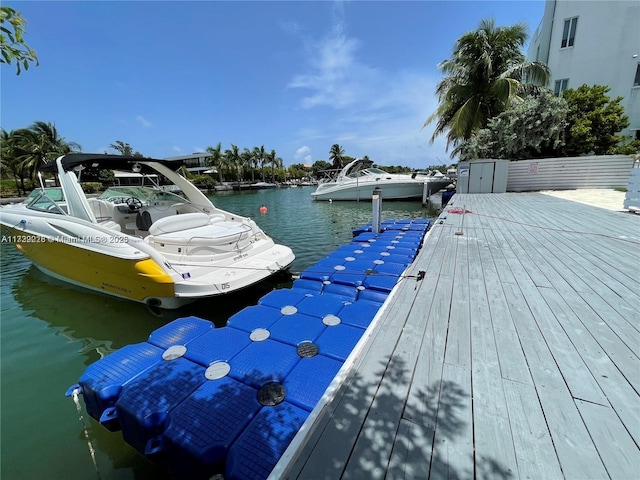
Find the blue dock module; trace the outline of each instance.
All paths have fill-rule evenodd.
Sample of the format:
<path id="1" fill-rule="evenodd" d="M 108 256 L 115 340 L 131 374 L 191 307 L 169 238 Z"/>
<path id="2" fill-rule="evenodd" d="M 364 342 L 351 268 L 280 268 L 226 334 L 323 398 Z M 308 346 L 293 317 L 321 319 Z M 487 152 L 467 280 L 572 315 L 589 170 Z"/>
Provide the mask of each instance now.
<path id="1" fill-rule="evenodd" d="M 382 234 L 372 233 L 370 226 L 360 229 L 352 242 L 339 248 L 302 272 L 290 289 L 275 290 L 263 296 L 256 305 L 247 307 L 230 317 L 225 327 L 215 329 L 211 323 L 196 317 L 178 319 L 152 332 L 147 342 L 125 347 L 88 367 L 77 386 L 83 394 L 88 412 L 111 430 L 121 427 L 123 438 L 151 461 L 163 459 L 173 478 L 188 480 L 205 480 L 221 474 L 227 479 L 265 479 L 336 376 L 420 248 L 428 223 L 413 221 L 384 221 Z"/>
<path id="2" fill-rule="evenodd" d="M 127 346 L 107 356 L 88 367 L 80 379 L 78 384 L 73 386 L 67 391 L 68 396 L 74 389 L 79 388 L 84 398 L 86 409 L 90 416 L 97 420 L 110 430 L 114 431 L 120 428 L 115 405 L 124 387 L 137 376 L 161 362 L 166 349 L 179 345 L 186 345 L 206 332 L 212 330 L 213 326 L 211 322 L 193 316 L 176 320 L 155 331 L 151 334 L 147 343 L 136 344 Z"/>
<path id="3" fill-rule="evenodd" d="M 263 407 L 255 418 L 230 449 L 226 465 L 225 480 L 255 480 L 266 479 L 308 416 L 308 412 L 288 402 L 284 401 L 276 405 Z"/>
<path id="4" fill-rule="evenodd" d="M 198 389 L 170 413 L 166 429 L 163 435 L 165 447 L 165 458 L 168 469 L 177 479 L 208 479 L 218 473 L 223 471 L 230 448 L 246 428 L 262 407 L 258 400 L 258 391 L 225 375 L 223 378 L 209 380 L 201 385 Z"/>
<path id="5" fill-rule="evenodd" d="M 300 344 L 300 348 L 304 351 L 310 352 L 306 358 L 303 357 L 293 370 L 287 377 L 283 384 L 287 393 L 286 397 L 287 401 L 309 412 L 311 412 L 318 402 L 342 366 L 342 362 L 317 353 L 319 350 L 316 344 L 310 342 Z"/>
<path id="6" fill-rule="evenodd" d="M 245 331 L 228 326 L 224 328 L 215 328 L 189 343 L 188 348 L 184 355 L 185 358 L 206 367 L 219 362 L 229 362 L 231 358 L 240 352 L 251 343 L 250 335 Z"/>
<path id="7" fill-rule="evenodd" d="M 281 384 L 300 360 L 295 347 L 273 340 L 266 340 L 260 341 L 255 341 L 231 359 L 229 376 L 241 382 L 258 390 L 271 382 Z"/>
<path id="8" fill-rule="evenodd" d="M 90 365 L 81 376 L 78 384 L 73 386 L 66 392 L 69 396 L 74 389 L 79 388 L 83 396 L 87 412 L 91 417 L 98 421 L 109 430 L 116 431 L 120 429 L 115 410 L 115 404 L 121 393 L 124 386 L 138 375 L 154 365 L 161 362 L 164 350 L 148 343 L 140 343 L 126 346 Z"/>
<path id="9" fill-rule="evenodd" d="M 165 361 L 147 370 L 126 386 L 116 404 L 116 409 L 121 426 L 124 440 L 145 456 L 150 457 L 163 450 L 162 435 L 165 427 L 165 423 L 171 411 L 187 398 L 201 385 L 206 381 L 205 368 L 184 358 L 178 358 Z"/>
<path id="10" fill-rule="evenodd" d="M 339 361 L 344 362 L 360 339 L 365 331 L 361 328 L 355 327 L 340 323 L 326 329 L 316 342 L 318 346 L 319 350 L 322 354 Z"/>
<path id="11" fill-rule="evenodd" d="M 261 305 L 247 307 L 235 314 L 227 320 L 227 325 L 237 329 L 245 331 L 249 333 L 257 329 L 267 329 L 282 316 L 281 309 L 262 305 Z"/>

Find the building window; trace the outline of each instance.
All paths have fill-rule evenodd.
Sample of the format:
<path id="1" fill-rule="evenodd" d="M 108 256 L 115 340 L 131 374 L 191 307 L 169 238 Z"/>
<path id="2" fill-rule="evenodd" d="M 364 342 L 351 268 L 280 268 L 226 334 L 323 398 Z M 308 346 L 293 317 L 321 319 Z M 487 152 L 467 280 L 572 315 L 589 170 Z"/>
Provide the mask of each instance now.
<path id="1" fill-rule="evenodd" d="M 560 80 L 556 80 L 555 83 L 554 90 L 554 94 L 557 96 L 567 89 L 568 85 L 568 79 L 562 79 Z"/>
<path id="2" fill-rule="evenodd" d="M 564 26 L 562 40 L 561 44 L 561 48 L 570 47 L 574 46 L 574 42 L 577 25 L 578 17 L 573 17 L 575 18 L 568 19 L 564 21 Z"/>
<path id="3" fill-rule="evenodd" d="M 640 62 L 637 66 L 637 67 L 634 80 L 634 86 L 640 86 Z"/>

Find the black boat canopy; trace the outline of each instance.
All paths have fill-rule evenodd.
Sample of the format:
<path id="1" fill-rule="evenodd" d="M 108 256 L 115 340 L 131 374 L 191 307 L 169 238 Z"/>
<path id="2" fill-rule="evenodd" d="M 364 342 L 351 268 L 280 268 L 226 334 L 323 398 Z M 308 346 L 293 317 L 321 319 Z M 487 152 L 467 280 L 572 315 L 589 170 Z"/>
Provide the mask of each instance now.
<path id="1" fill-rule="evenodd" d="M 143 162 L 155 162 L 163 164 L 174 171 L 184 164 L 184 160 L 176 160 L 158 159 L 143 157 L 138 157 L 110 154 L 69 153 L 63 156 L 61 161 L 64 171 L 70 171 L 77 167 L 82 166 L 89 168 L 93 168 L 113 170 L 130 170 L 134 164 L 139 163 L 142 171 L 154 171 L 141 163 Z M 40 166 L 39 170 L 43 172 L 49 172 L 54 173 L 58 171 L 57 163 L 57 159 Z"/>

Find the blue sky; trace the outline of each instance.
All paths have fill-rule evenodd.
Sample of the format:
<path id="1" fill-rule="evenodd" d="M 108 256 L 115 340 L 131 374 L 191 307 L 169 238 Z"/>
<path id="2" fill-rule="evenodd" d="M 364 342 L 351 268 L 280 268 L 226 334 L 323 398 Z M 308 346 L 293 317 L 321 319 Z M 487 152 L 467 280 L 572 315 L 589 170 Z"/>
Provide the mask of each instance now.
<path id="1" fill-rule="evenodd" d="M 330 146 L 338 142 L 348 156 L 368 156 L 380 165 L 402 165 L 418 168 L 453 162 L 446 151 L 444 137 L 429 143 L 433 127 L 420 128 L 436 107 L 435 86 L 442 77 L 436 65 L 450 56 L 455 41 L 465 32 L 476 29 L 482 18 L 494 17 L 498 26 L 526 22 L 531 36 L 542 19 L 544 0 L 530 1 L 377 1 L 373 2 L 287 1 L 278 2 L 148 1 L 6 1 L 2 3 L 19 11 L 28 22 L 26 41 L 37 53 L 41 64 L 17 76 L 14 66 L 1 65 L 1 125 L 6 131 L 28 126 L 37 120 L 55 123 L 61 135 L 87 152 L 107 152 L 109 144 L 121 139 L 146 156 L 161 157 L 189 154 L 221 142 L 224 150 L 234 144 L 241 148 L 264 145 L 267 150 L 275 149 L 286 165 L 328 159 Z"/>

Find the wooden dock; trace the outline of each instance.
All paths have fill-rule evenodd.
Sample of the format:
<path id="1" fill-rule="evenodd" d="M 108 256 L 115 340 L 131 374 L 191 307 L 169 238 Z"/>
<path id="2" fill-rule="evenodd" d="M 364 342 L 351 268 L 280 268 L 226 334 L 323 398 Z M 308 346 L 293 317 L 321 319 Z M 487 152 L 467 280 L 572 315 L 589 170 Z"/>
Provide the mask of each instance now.
<path id="1" fill-rule="evenodd" d="M 425 246 L 373 326 L 370 337 L 353 360 L 353 366 L 329 402 L 316 408 L 313 424 L 305 425 L 272 473 L 271 478 L 334 479 L 637 479 L 640 473 L 640 215 L 615 212 L 534 193 L 476 195 L 456 195 L 429 233 Z M 423 280 L 416 280 L 419 271 L 427 272 Z"/>

